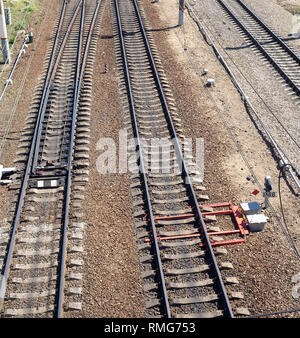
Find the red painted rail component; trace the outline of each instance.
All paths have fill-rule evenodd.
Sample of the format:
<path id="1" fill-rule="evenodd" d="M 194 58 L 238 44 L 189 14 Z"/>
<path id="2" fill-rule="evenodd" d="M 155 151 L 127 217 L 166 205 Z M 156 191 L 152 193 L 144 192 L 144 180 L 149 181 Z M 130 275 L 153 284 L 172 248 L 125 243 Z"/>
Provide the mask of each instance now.
<path id="1" fill-rule="evenodd" d="M 218 204 L 203 205 L 199 205 L 200 208 L 214 208 L 212 209 L 228 207 L 230 209 L 224 210 L 217 210 L 205 212 L 201 213 L 203 217 L 209 216 L 232 215 L 234 220 L 235 226 L 239 229 L 224 231 L 208 232 L 209 237 L 214 236 L 240 234 L 243 238 L 229 240 L 223 241 L 214 241 L 210 237 L 211 245 L 214 246 L 220 246 L 238 244 L 242 243 L 246 241 L 246 235 L 250 233 L 247 228 L 247 221 L 245 216 L 244 216 L 240 207 L 232 205 L 231 203 L 216 203 Z M 184 219 L 192 217 L 196 217 L 196 213 L 188 213 L 188 214 L 154 217 L 154 221 L 163 220 L 173 220 Z M 202 237 L 201 229 L 198 234 L 181 235 L 165 236 L 158 236 L 158 240 L 160 241 L 176 239 L 192 238 L 197 237 Z M 146 242 L 152 241 L 148 237 L 145 241 Z M 205 246 L 205 244 L 201 242 L 200 247 Z M 144 220 L 148 220 L 147 214 L 144 218 Z"/>

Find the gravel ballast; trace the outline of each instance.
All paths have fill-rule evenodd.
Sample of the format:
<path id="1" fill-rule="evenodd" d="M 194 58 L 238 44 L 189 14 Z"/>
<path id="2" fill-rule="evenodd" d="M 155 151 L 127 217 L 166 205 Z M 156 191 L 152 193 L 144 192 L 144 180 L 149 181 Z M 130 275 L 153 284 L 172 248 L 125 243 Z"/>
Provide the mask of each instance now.
<path id="1" fill-rule="evenodd" d="M 85 232 L 85 251 L 84 255 L 85 269 L 83 288 L 83 294 L 82 317 L 97 317 L 128 318 L 144 316 L 144 301 L 140 281 L 140 275 L 137 249 L 133 225 L 132 204 L 130 189 L 130 183 L 128 174 L 118 174 L 118 166 L 115 173 L 101 174 L 97 169 L 97 160 L 105 149 L 101 149 L 96 145 L 104 138 L 112 138 L 118 149 L 119 143 L 119 131 L 124 128 L 121 108 L 119 102 L 119 93 L 115 61 L 110 9 L 110 1 L 106 1 L 106 7 L 103 15 L 97 52 L 94 65 L 93 96 L 91 111 L 90 167 L 89 183 L 85 192 L 85 201 L 84 208 L 87 226 Z M 105 74 L 105 65 L 109 71 Z M 117 150 L 116 160 L 119 154 Z"/>

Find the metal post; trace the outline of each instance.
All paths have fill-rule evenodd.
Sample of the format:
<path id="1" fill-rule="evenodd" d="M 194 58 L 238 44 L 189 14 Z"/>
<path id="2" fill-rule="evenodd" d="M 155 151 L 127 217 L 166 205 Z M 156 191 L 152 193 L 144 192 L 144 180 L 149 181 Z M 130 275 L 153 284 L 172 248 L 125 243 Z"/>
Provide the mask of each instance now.
<path id="1" fill-rule="evenodd" d="M 265 200 L 264 209 L 267 209 L 269 206 L 269 198 L 273 196 L 274 195 L 273 188 L 273 182 L 270 176 L 265 176 L 265 190 L 264 194 Z"/>
<path id="2" fill-rule="evenodd" d="M 34 33 L 30 32 L 28 34 L 28 43 L 32 43 L 33 41 L 33 34 Z"/>
<path id="3" fill-rule="evenodd" d="M 178 26 L 182 26 L 184 22 L 184 16 L 185 4 L 185 0 L 179 0 L 179 17 Z"/>
<path id="4" fill-rule="evenodd" d="M 3 0 L 0 0 L 0 34 L 2 50 L 4 63 L 10 63 L 11 61 L 9 46 L 9 43 L 7 35 L 6 22 L 5 13 L 3 4 Z"/>
<path id="5" fill-rule="evenodd" d="M 11 25 L 12 21 L 11 15 L 11 11 L 10 8 L 5 8 L 4 11 L 5 11 L 6 25 Z"/>

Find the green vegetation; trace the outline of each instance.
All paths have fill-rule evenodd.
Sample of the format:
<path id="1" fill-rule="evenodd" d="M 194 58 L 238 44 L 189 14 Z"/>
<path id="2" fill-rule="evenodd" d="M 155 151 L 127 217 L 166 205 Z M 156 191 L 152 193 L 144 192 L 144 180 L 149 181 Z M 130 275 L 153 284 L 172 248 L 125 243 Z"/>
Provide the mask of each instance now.
<path id="1" fill-rule="evenodd" d="M 292 14 L 294 15 L 296 14 L 300 14 L 300 6 L 298 5 L 293 5 L 288 4 L 284 5 L 284 8 Z"/>
<path id="2" fill-rule="evenodd" d="M 13 34 L 9 39 L 9 44 L 11 45 L 15 42 L 16 38 L 15 34 L 14 36 Z"/>
<path id="3" fill-rule="evenodd" d="M 16 1 L 12 0 L 7 0 L 5 3 L 5 8 L 10 7 L 11 11 L 12 23 L 11 25 L 7 26 L 9 40 L 10 44 L 14 43 L 16 39 L 18 31 L 23 30 L 29 30 L 29 24 L 31 24 L 30 19 L 31 14 L 37 11 L 40 7 L 39 0 L 20 0 Z"/>

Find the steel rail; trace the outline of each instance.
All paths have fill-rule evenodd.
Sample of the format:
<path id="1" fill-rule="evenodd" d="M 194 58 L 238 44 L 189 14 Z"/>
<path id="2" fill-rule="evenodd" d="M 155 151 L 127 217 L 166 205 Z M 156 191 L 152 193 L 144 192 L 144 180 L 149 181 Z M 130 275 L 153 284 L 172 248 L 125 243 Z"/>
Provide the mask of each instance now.
<path id="1" fill-rule="evenodd" d="M 68 165 L 67 176 L 66 189 L 64 211 L 64 219 L 62 235 L 62 248 L 61 253 L 60 274 L 59 279 L 58 300 L 57 317 L 60 318 L 62 314 L 63 310 L 64 286 L 65 257 L 67 241 L 67 231 L 69 208 L 70 191 L 71 177 L 71 170 L 73 151 L 73 146 L 75 130 L 76 122 L 77 108 L 79 93 L 80 68 L 81 54 L 83 35 L 83 31 L 85 15 L 85 0 L 82 0 L 82 9 L 81 16 L 79 33 L 78 37 L 77 54 L 76 66 L 74 84 L 74 88 L 72 118 L 72 124 L 70 136 L 70 146 L 68 154 Z"/>
<path id="2" fill-rule="evenodd" d="M 240 27 L 254 43 L 257 47 L 269 61 L 280 74 L 286 81 L 288 83 L 298 96 L 300 96 L 300 89 L 294 82 L 291 78 L 274 59 L 266 50 L 262 45 L 249 31 L 245 26 L 232 11 L 223 1 L 224 0 L 217 0 L 220 4 L 228 13 L 235 21 Z M 275 40 L 279 43 L 280 43 L 280 39 L 273 33 L 272 37 L 275 36 Z M 242 6 L 242 5 L 239 1 L 238 3 Z"/>
<path id="3" fill-rule="evenodd" d="M 60 317 L 62 312 L 63 293 L 65 262 L 66 243 L 67 239 L 66 233 L 68 221 L 68 215 L 70 196 L 71 174 L 72 167 L 73 145 L 76 124 L 77 110 L 80 90 L 86 61 L 93 30 L 97 16 L 102 0 L 98 1 L 91 23 L 82 59 L 81 58 L 81 53 L 84 27 L 85 9 L 85 0 L 80 0 L 73 15 L 62 43 L 54 66 L 53 65 L 59 33 L 68 1 L 64 2 L 59 21 L 59 23 L 52 53 L 49 63 L 48 70 L 45 82 L 43 95 L 48 88 L 46 88 L 49 83 L 52 76 L 51 74 L 54 74 L 64 46 L 70 32 L 70 28 L 73 24 L 79 10 L 81 3 L 82 5 L 82 9 L 78 42 L 78 50 L 76 62 L 76 73 L 74 81 L 74 97 L 72 115 L 72 126 L 70 138 L 70 147 L 68 155 L 68 168 L 66 182 L 66 187 L 63 230 L 62 232 L 61 247 L 61 260 L 59 282 L 59 288 L 57 298 L 58 305 L 57 308 L 57 316 Z M 30 177 L 31 161 L 33 156 L 34 146 L 37 139 L 38 124 L 36 124 L 33 141 L 31 147 L 29 156 L 18 202 L 17 212 L 15 218 L 6 261 L 4 272 L 1 276 L 0 299 L 0 310 L 3 305 L 9 271 L 10 263 L 14 249 L 15 237 L 19 220 L 23 205 L 26 190 L 29 177 Z M 42 120 L 40 115 L 38 121 L 40 125 Z M 43 96 L 44 101 L 47 96 Z"/>
<path id="4" fill-rule="evenodd" d="M 192 18 L 191 12 L 193 13 L 195 21 L 205 41 L 211 46 L 217 57 L 228 73 L 239 92 L 244 101 L 247 97 L 239 85 L 237 81 L 225 60 L 219 52 L 216 46 L 206 28 L 202 24 L 199 20 L 199 18 L 191 6 L 187 1 L 186 3 L 187 7 Z M 216 109 L 223 120 L 224 125 L 227 129 L 233 141 L 236 145 L 239 152 L 250 172 L 253 177 L 257 183 L 258 187 L 262 192 L 263 188 L 261 185 L 247 159 L 236 140 L 218 108 L 215 103 Z M 287 236 L 292 248 L 295 252 L 296 256 L 299 258 L 298 252 L 291 238 L 284 228 L 282 223 L 280 219 L 276 213 L 273 207 L 269 200 L 268 204 L 269 203 L 271 210 L 282 230 L 285 235 Z M 193 66 L 194 72 L 198 73 L 197 67 Z M 287 164 L 287 168 L 290 172 L 291 166 Z M 295 181 L 295 182 L 299 188 L 299 182 Z M 198 74 L 200 79 L 200 74 Z M 249 114 L 249 110 L 247 109 L 247 110 Z"/>
<path id="5" fill-rule="evenodd" d="M 64 48 L 71 31 L 71 27 L 72 27 L 76 18 L 81 4 L 82 4 L 82 0 L 80 0 L 77 5 L 68 26 L 64 37 L 59 49 L 58 54 L 56 58 L 56 62 L 54 64 L 55 52 L 57 47 L 58 39 L 58 35 L 61 29 L 62 21 L 60 24 L 57 34 L 55 42 L 55 48 L 53 48 L 50 63 L 52 66 L 49 73 L 45 81 L 44 88 L 38 115 L 38 129 L 35 141 L 34 152 L 32 163 L 31 174 L 35 174 L 37 167 L 39 152 L 40 142 L 42 130 L 41 126 L 43 121 L 52 84 L 59 62 Z M 65 1 L 65 5 L 69 2 Z"/>
<path id="6" fill-rule="evenodd" d="M 28 183 L 32 169 L 32 163 L 34 151 L 35 151 L 38 134 L 41 126 L 43 110 L 40 105 L 37 121 L 35 127 L 34 133 L 23 180 L 17 204 L 16 214 L 14 219 L 12 233 L 11 235 L 3 273 L 1 276 L 0 297 L 0 309 L 2 308 L 6 291 L 7 281 L 8 278 L 10 265 L 14 249 L 16 232 L 19 222 Z M 52 50 L 47 73 L 44 84 L 41 105 L 44 106 L 46 99 L 49 95 L 50 81 L 56 69 L 62 53 L 63 48 L 70 32 L 70 28 L 73 24 L 79 9 L 80 4 L 83 0 L 80 0 L 70 22 L 62 44 L 60 45 L 60 49 L 54 65 L 55 56 L 60 32 L 68 1 L 64 1 L 61 11 L 58 28 L 56 34 L 54 44 Z"/>
<path id="7" fill-rule="evenodd" d="M 254 18 L 270 35 L 285 49 L 285 50 L 299 65 L 300 67 L 300 59 L 291 49 L 284 41 L 267 26 L 250 8 L 246 6 L 246 5 L 243 1 L 239 0 L 236 1 Z"/>
<path id="8" fill-rule="evenodd" d="M 173 122 L 169 110 L 168 106 L 156 67 L 143 23 L 141 18 L 136 0 L 132 0 L 138 18 L 139 24 L 143 37 L 156 84 L 160 95 L 162 104 L 168 124 L 171 128 L 171 133 L 175 141 L 175 146 L 177 158 L 181 162 L 182 174 L 183 177 L 191 195 L 196 211 L 196 217 L 199 224 L 199 231 L 201 230 L 205 240 L 207 249 L 210 255 L 213 267 L 216 274 L 218 286 L 220 287 L 221 295 L 225 312 L 225 316 L 234 317 L 229 300 L 221 274 L 212 248 L 204 222 L 198 203 L 192 184 L 190 176 L 186 166 Z M 156 229 L 151 204 L 151 202 L 148 185 L 145 172 L 142 172 L 144 179 L 148 208 L 152 228 L 154 244 L 159 254 L 158 240 L 157 242 Z M 126 58 L 126 51 L 124 46 L 122 46 L 122 50 L 124 58 L 124 63 L 126 71 L 130 100 L 131 112 L 132 110 L 134 124 L 135 134 L 138 135 L 138 128 L 135 115 L 134 104 L 131 90 L 130 79 Z M 158 262 L 160 274 L 162 280 L 163 292 L 166 296 L 165 300 L 167 300 L 167 292 L 165 288 L 165 284 L 162 266 L 160 260 L 160 256 L 158 256 Z M 137 136 L 138 144 L 138 150 L 141 155 L 140 159 L 142 170 L 144 169 L 141 145 L 138 137 Z M 171 316 L 170 311 L 167 316 Z M 121 34 L 121 25 L 119 28 Z M 117 5 L 117 0 L 114 1 Z"/>
<path id="9" fill-rule="evenodd" d="M 20 216 L 23 206 L 27 187 L 31 169 L 31 161 L 33 154 L 35 145 L 34 143 L 39 127 L 40 119 L 38 115 L 38 122 L 35 127 L 33 141 L 31 145 L 30 151 L 28 159 L 20 192 L 17 204 L 17 208 L 16 213 L 13 224 L 12 231 L 8 248 L 8 252 L 6 257 L 5 264 L 3 272 L 1 276 L 0 285 L 0 309 L 2 308 L 6 291 L 7 281 L 9 273 L 10 265 L 13 253 L 15 242 L 15 238 L 17 229 L 19 222 Z M 60 18 L 59 19 L 59 23 L 53 47 L 49 64 L 47 75 L 45 81 L 45 86 L 50 75 L 51 67 L 54 59 L 55 51 L 59 35 L 59 31 L 63 21 L 66 8 L 67 4 L 67 1 L 65 1 L 62 6 Z M 44 97 L 45 88 L 44 89 L 42 99 L 43 101 Z"/>
<path id="10" fill-rule="evenodd" d="M 252 110 L 260 124 L 263 129 L 268 137 L 270 142 L 273 146 L 277 153 L 282 163 L 287 169 L 291 177 L 299 190 L 300 188 L 300 184 L 297 178 L 298 172 L 297 174 L 296 170 L 294 174 L 292 166 L 284 153 L 280 148 L 267 128 L 264 124 L 255 108 L 254 107 L 238 81 L 229 67 L 224 58 L 219 51 L 206 30 L 199 20 L 199 19 L 195 12 L 187 1 L 186 5 L 189 11 L 193 13 L 196 22 L 200 30 L 207 41 L 214 51 L 218 59 L 225 69 L 232 80 L 235 86 L 240 94 L 243 101 L 246 106 L 247 104 L 251 111 Z"/>
<path id="11" fill-rule="evenodd" d="M 75 133 L 76 123 L 77 116 L 78 104 L 83 77 L 84 71 L 89 49 L 91 39 L 93 32 L 94 27 L 102 0 L 98 1 L 95 9 L 89 30 L 88 37 L 84 49 L 82 60 L 80 65 L 80 52 L 82 47 L 83 33 L 84 20 L 85 8 L 85 0 L 83 0 L 83 5 L 81 25 L 78 42 L 78 53 L 76 71 L 75 81 L 74 86 L 74 97 L 72 115 L 72 123 L 70 135 L 70 146 L 68 156 L 68 163 L 66 185 L 66 191 L 64 205 L 64 217 L 62 233 L 61 267 L 60 270 L 59 286 L 58 297 L 58 309 L 57 316 L 59 319 L 62 315 L 63 305 L 65 267 L 66 245 L 67 239 L 67 231 L 69 216 L 70 195 L 71 183 L 72 164 L 73 154 L 73 145 Z"/>
<path id="12" fill-rule="evenodd" d="M 155 63 L 148 40 L 147 36 L 139 11 L 136 1 L 137 0 L 133 0 L 134 5 L 138 16 L 139 22 L 143 35 L 147 49 L 148 54 L 151 62 L 151 66 L 153 70 L 155 77 L 156 82 L 159 89 L 165 113 L 170 126 L 171 126 L 172 132 L 175 142 L 177 152 L 176 152 L 182 165 L 182 173 L 186 183 L 192 196 L 192 199 L 195 206 L 196 212 L 196 217 L 198 220 L 199 225 L 204 235 L 205 240 L 213 265 L 217 278 L 218 283 L 221 291 L 225 307 L 226 315 L 232 318 L 234 317 L 230 303 L 224 283 L 223 279 L 220 272 L 212 246 L 210 242 L 206 228 L 195 192 L 192 183 L 187 167 L 184 160 L 180 145 L 168 106 L 156 67 Z"/>
<path id="13" fill-rule="evenodd" d="M 148 181 L 146 175 L 143 156 L 142 147 L 140 139 L 138 127 L 133 96 L 131 83 L 131 79 L 128 66 L 126 49 L 124 39 L 120 14 L 118 4 L 118 0 L 114 0 L 115 1 L 116 15 L 118 24 L 118 28 L 122 53 L 125 72 L 126 81 L 128 89 L 129 101 L 130 109 L 133 121 L 134 135 L 135 135 L 137 151 L 139 156 L 140 167 L 140 171 L 142 175 L 146 198 L 147 202 L 148 212 L 149 214 L 154 242 L 157 263 L 159 268 L 159 272 L 165 310 L 168 318 L 171 318 L 171 314 L 170 307 L 164 274 L 162 266 L 160 251 L 157 238 L 157 234 L 152 207 L 149 190 Z"/>

